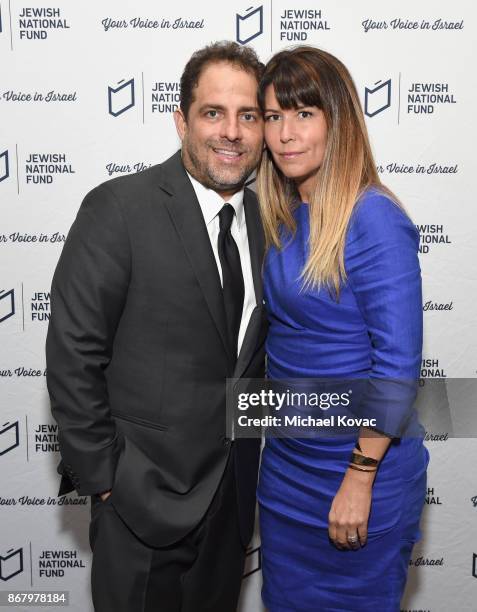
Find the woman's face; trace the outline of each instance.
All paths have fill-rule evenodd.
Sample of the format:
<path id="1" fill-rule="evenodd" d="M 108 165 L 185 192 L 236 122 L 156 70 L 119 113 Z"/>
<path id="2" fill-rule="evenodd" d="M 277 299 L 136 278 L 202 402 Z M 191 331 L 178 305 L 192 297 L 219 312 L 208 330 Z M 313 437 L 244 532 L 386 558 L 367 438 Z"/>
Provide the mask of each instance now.
<path id="1" fill-rule="evenodd" d="M 327 142 L 327 127 L 323 112 L 315 106 L 303 107 L 287 110 L 281 109 L 276 99 L 274 88 L 270 84 L 265 93 L 265 140 L 276 164 L 285 176 L 295 181 L 301 197 L 305 201 L 309 201 L 309 197 L 315 182 L 316 176 L 323 160 Z"/>

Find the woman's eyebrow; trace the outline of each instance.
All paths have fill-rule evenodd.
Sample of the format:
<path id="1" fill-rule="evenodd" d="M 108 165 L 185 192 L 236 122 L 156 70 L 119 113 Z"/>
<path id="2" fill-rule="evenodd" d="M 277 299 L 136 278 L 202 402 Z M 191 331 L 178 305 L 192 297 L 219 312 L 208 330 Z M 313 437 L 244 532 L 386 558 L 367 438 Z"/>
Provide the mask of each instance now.
<path id="1" fill-rule="evenodd" d="M 294 110 L 300 110 L 304 108 L 310 108 L 314 105 L 307 105 L 301 104 L 291 109 Z M 283 109 L 277 109 L 267 108 L 262 112 L 282 112 Z"/>

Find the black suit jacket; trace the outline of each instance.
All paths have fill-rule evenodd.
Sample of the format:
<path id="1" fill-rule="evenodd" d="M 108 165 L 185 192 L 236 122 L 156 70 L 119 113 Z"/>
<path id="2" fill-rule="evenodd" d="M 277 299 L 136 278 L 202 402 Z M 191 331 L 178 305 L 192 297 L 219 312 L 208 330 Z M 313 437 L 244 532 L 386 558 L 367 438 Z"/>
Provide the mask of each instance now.
<path id="1" fill-rule="evenodd" d="M 115 178 L 92 190 L 84 200 L 69 233 L 52 281 L 51 314 L 46 345 L 48 386 L 54 419 L 58 422 L 62 461 L 58 469 L 63 475 L 59 495 L 75 489 L 82 495 L 90 495 L 112 489 L 111 502 L 129 527 L 148 544 L 161 547 L 179 540 L 201 520 L 216 490 L 233 443 L 236 456 L 236 472 L 242 540 L 246 544 L 252 535 L 260 440 L 230 440 L 225 437 L 225 378 L 264 376 L 264 346 L 266 322 L 262 296 L 261 270 L 264 242 L 256 198 L 252 191 L 245 189 L 244 204 L 257 305 L 252 314 L 237 361 L 232 356 L 226 340 L 225 314 L 219 274 L 200 206 L 177 151 L 170 159 L 141 173 Z"/>

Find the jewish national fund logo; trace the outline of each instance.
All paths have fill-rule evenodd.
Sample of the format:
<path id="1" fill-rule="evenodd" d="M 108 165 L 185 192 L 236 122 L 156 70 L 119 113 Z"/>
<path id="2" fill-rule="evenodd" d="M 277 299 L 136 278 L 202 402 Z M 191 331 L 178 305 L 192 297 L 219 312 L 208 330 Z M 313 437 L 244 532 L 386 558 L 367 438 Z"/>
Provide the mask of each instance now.
<path id="1" fill-rule="evenodd" d="M 365 86 L 365 115 L 371 118 L 382 112 L 391 106 L 391 79 L 383 82 L 382 80 L 378 81 L 370 87 Z"/>
<path id="2" fill-rule="evenodd" d="M 239 13 L 236 14 L 236 41 L 243 45 L 247 44 L 259 36 L 263 33 L 263 5 L 257 8 L 251 7 L 247 8 L 245 12 L 241 14 Z"/>
<path id="3" fill-rule="evenodd" d="M 116 117 L 124 113 L 135 105 L 135 87 L 134 78 L 127 81 L 123 79 L 117 83 L 115 87 L 108 86 L 108 111 L 111 116 Z"/>

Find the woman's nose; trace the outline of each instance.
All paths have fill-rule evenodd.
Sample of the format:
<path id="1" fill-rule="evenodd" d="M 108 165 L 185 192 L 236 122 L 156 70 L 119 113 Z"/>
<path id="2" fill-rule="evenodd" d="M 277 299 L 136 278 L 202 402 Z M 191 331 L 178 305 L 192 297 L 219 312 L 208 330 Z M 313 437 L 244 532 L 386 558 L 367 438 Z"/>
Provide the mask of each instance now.
<path id="1" fill-rule="evenodd" d="M 290 122 L 284 119 L 282 122 L 280 132 L 280 138 L 281 142 L 285 143 L 295 139 L 293 127 L 290 123 Z"/>

